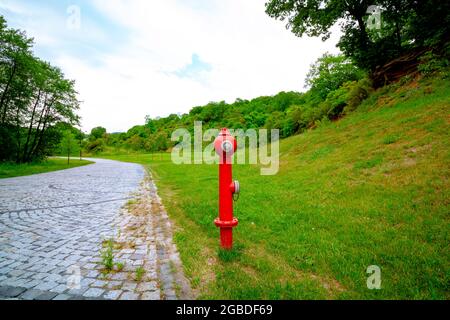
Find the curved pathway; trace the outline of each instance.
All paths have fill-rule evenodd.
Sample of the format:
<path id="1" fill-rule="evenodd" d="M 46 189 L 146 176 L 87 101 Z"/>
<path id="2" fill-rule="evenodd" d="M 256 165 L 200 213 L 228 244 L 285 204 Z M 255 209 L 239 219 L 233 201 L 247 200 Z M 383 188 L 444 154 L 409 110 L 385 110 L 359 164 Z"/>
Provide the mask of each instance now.
<path id="1" fill-rule="evenodd" d="M 182 273 L 181 263 L 171 237 L 170 223 L 156 191 L 156 187 L 140 165 L 95 159 L 95 164 L 67 170 L 9 179 L 0 179 L 0 299 L 58 299 L 122 299 L 126 300 L 145 299 L 151 300 L 164 299 L 189 298 L 189 287 Z M 111 272 L 105 271 L 101 254 L 105 249 L 105 240 L 114 241 L 114 261 L 117 267 Z"/>

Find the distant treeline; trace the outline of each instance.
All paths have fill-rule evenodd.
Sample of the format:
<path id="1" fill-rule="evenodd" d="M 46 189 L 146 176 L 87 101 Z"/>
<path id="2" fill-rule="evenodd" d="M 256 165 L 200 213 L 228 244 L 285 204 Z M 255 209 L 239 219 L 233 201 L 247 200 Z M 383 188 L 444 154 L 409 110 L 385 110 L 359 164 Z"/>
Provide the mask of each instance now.
<path id="1" fill-rule="evenodd" d="M 338 119 L 355 110 L 373 92 L 372 83 L 366 72 L 358 68 L 346 56 L 325 54 L 311 68 L 306 81 L 309 90 L 305 93 L 293 92 L 281 92 L 275 96 L 259 97 L 250 101 L 239 99 L 230 104 L 223 102 L 212 102 L 206 105 L 193 108 L 188 114 L 180 115 L 174 114 L 164 118 L 152 119 L 148 117 L 145 125 L 135 126 L 125 133 L 107 133 L 105 128 L 100 127 L 94 128 L 84 143 L 85 152 L 91 153 L 152 152 L 166 151 L 174 146 L 175 142 L 171 141 L 172 132 L 179 128 L 185 128 L 193 132 L 194 121 L 202 121 L 204 129 L 219 129 L 223 127 L 246 130 L 251 128 L 280 129 L 280 138 L 285 138 L 305 131 Z M 419 68 L 423 75 L 435 74 L 440 72 L 447 73 L 449 63 L 447 59 L 435 55 L 430 52 L 423 55 L 421 64 Z"/>
<path id="2" fill-rule="evenodd" d="M 117 152 L 121 149 L 136 151 L 155 152 L 170 149 L 175 144 L 171 139 L 172 132 L 179 128 L 193 129 L 194 121 L 203 121 L 203 129 L 226 127 L 236 129 L 264 128 L 269 129 L 279 129 L 282 138 L 288 137 L 313 127 L 325 121 L 336 119 L 344 114 L 353 110 L 367 97 L 371 89 L 370 83 L 365 72 L 354 66 L 348 59 L 341 55 L 337 56 L 326 54 L 312 66 L 306 82 L 310 88 L 306 93 L 292 92 L 281 92 L 274 96 L 265 96 L 250 100 L 237 99 L 234 103 L 212 102 L 204 106 L 194 107 L 188 114 L 180 115 L 173 114 L 167 117 L 154 119 L 148 118 L 145 125 L 132 127 L 127 133 L 118 133 L 108 134 L 104 128 L 98 127 L 93 130 L 85 147 L 89 153 L 106 152 Z"/>
<path id="3" fill-rule="evenodd" d="M 74 82 L 66 79 L 60 69 L 34 56 L 32 50 L 33 40 L 27 37 L 24 32 L 8 28 L 5 19 L 0 16 L 0 161 L 29 162 L 42 159 L 53 152 L 59 145 L 64 128 L 78 124 L 79 119 L 75 112 L 79 106 L 74 88 Z"/>

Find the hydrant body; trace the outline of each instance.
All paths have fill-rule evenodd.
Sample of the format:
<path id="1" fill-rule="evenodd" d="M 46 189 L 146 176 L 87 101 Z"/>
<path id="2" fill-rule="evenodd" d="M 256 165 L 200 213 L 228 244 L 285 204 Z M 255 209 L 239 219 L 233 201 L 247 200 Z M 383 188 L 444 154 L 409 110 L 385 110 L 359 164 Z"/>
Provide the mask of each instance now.
<path id="1" fill-rule="evenodd" d="M 238 220 L 233 215 L 233 196 L 240 193 L 240 187 L 238 181 L 233 181 L 232 174 L 232 158 L 237 149 L 237 142 L 231 135 L 228 129 L 223 129 L 215 141 L 215 150 L 220 157 L 219 170 L 219 218 L 215 220 L 216 226 L 220 228 L 221 247 L 224 249 L 229 250 L 233 248 L 233 228 L 238 225 Z"/>

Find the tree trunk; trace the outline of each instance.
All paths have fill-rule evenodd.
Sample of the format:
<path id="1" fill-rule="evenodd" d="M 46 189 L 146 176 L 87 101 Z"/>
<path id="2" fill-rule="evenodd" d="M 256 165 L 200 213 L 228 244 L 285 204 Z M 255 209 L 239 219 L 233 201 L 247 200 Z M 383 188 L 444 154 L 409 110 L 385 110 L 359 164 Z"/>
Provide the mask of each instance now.
<path id="1" fill-rule="evenodd" d="M 17 107 L 16 118 L 16 142 L 17 146 L 16 159 L 16 163 L 18 163 L 19 165 L 21 158 L 21 135 L 20 131 L 21 127 L 20 122 L 20 107 Z"/>
<path id="2" fill-rule="evenodd" d="M 46 112 L 44 116 L 44 120 L 42 130 L 38 133 L 36 133 L 36 136 L 39 135 L 38 139 L 37 144 L 35 144 L 33 149 L 31 150 L 30 154 L 30 158 L 32 158 L 33 154 L 34 156 L 37 150 L 38 150 L 42 143 L 44 134 L 46 129 L 47 123 L 47 119 L 50 108 L 50 106 L 49 105 L 46 109 Z"/>
<path id="3" fill-rule="evenodd" d="M 31 136 L 32 128 L 34 122 L 34 118 L 36 113 L 36 109 L 38 104 L 40 100 L 42 90 L 40 88 L 36 102 L 34 105 L 31 118 L 30 125 L 28 130 L 27 139 L 24 148 L 23 156 L 23 160 L 21 161 L 26 162 L 30 160 L 28 159 L 27 158 L 28 148 Z"/>
<path id="4" fill-rule="evenodd" d="M 356 19 L 358 23 L 360 29 L 361 35 L 360 39 L 362 47 L 365 50 L 367 50 L 368 46 L 369 39 L 365 23 L 364 24 L 363 16 L 357 16 Z"/>
<path id="5" fill-rule="evenodd" d="M 53 100 L 50 104 L 47 104 L 47 96 L 44 103 L 44 106 L 42 110 L 36 131 L 32 146 L 31 145 L 30 151 L 28 157 L 31 161 L 32 156 L 37 148 L 41 142 L 40 142 L 42 135 L 45 130 L 45 128 L 47 121 L 47 117 L 51 104 L 53 104 Z M 43 127 L 41 131 L 40 132 L 40 128 L 43 123 Z"/>
<path id="6" fill-rule="evenodd" d="M 7 107 L 6 102 L 6 97 L 17 69 L 17 65 L 16 62 L 14 62 L 13 69 L 9 78 L 7 84 L 0 100 L 0 110 L 3 110 L 2 121 L 1 123 L 4 124 L 6 120 Z"/>
<path id="7" fill-rule="evenodd" d="M 42 124 L 43 119 L 47 104 L 47 97 L 46 95 L 44 102 L 44 106 L 42 109 L 38 122 L 38 126 L 37 126 L 33 141 L 32 145 L 31 146 L 30 151 L 27 156 L 30 161 L 31 156 L 31 152 L 35 146 L 37 141 L 38 134 Z"/>
<path id="8" fill-rule="evenodd" d="M 71 143 L 72 144 L 71 138 L 69 138 L 68 141 L 68 165 L 70 165 L 71 147 Z"/>
<path id="9" fill-rule="evenodd" d="M 396 30 L 397 44 L 399 52 L 402 52 L 402 48 L 401 33 L 401 29 L 398 21 L 396 21 Z"/>

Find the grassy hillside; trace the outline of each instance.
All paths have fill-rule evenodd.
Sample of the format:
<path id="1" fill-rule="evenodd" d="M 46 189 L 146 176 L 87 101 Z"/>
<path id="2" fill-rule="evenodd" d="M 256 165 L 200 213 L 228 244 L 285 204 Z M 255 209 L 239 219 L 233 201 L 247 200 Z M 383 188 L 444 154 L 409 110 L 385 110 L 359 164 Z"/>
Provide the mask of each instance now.
<path id="1" fill-rule="evenodd" d="M 0 163 L 0 179 L 7 178 L 37 174 L 67 169 L 87 165 L 93 162 L 83 160 L 83 161 L 72 159 L 71 158 L 69 166 L 67 163 L 67 159 L 62 159 L 50 158 L 45 161 L 27 164 L 5 163 Z"/>
<path id="2" fill-rule="evenodd" d="M 315 130 L 281 141 L 281 167 L 278 176 L 260 176 L 258 166 L 235 166 L 235 176 L 242 184 L 242 195 L 235 208 L 241 224 L 235 231 L 236 249 L 229 254 L 218 250 L 218 231 L 212 222 L 217 215 L 217 166 L 175 166 L 166 158 L 153 160 L 151 155 L 115 156 L 119 160 L 149 164 L 167 209 L 176 226 L 176 240 L 188 275 L 201 298 L 264 299 L 423 299 L 449 299 L 449 289 L 449 184 L 450 80 L 430 80 L 393 86 L 374 93 L 356 112 L 337 122 L 326 124 Z M 375 264 L 382 269 L 382 289 L 371 291 L 366 287 L 366 268 Z"/>

